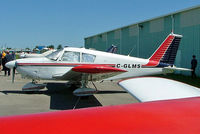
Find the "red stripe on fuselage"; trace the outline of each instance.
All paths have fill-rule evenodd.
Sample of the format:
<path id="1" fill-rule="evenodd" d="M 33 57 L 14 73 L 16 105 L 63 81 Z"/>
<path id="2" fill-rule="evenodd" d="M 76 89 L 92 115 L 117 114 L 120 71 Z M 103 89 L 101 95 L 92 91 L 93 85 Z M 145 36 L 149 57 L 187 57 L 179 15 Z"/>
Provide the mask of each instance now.
<path id="1" fill-rule="evenodd" d="M 22 66 L 74 66 L 85 65 L 96 66 L 101 65 L 108 66 L 112 66 L 112 67 L 116 65 L 114 64 L 90 64 L 86 63 L 88 64 L 81 63 L 83 64 L 79 63 L 17 63 L 17 65 Z"/>
<path id="2" fill-rule="evenodd" d="M 117 68 L 104 65 L 91 65 L 93 66 L 89 65 L 82 65 L 78 66 L 71 69 L 76 72 L 87 73 L 103 73 L 118 72 L 126 72 L 128 71 Z"/>
<path id="3" fill-rule="evenodd" d="M 158 65 L 160 63 L 157 61 L 149 60 L 149 61 L 146 65 L 142 65 L 142 67 L 154 67 Z"/>

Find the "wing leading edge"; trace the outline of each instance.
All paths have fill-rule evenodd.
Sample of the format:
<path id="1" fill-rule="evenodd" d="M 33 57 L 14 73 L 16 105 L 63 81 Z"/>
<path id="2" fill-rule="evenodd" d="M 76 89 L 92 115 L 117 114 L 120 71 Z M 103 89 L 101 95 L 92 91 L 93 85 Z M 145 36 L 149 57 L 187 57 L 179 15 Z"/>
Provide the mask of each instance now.
<path id="1" fill-rule="evenodd" d="M 55 78 L 65 80 L 71 80 L 80 81 L 83 74 L 86 75 L 90 76 L 89 79 L 90 80 L 100 80 L 114 76 L 128 71 L 117 68 L 105 65 L 92 65 L 94 64 L 88 65 L 88 64 L 86 65 L 82 65 L 74 67 L 69 71 L 63 75 L 52 76 Z"/>
<path id="2" fill-rule="evenodd" d="M 121 81 L 118 84 L 127 91 L 133 96 L 142 102 L 153 101 L 161 100 L 178 99 L 183 98 L 196 97 L 200 96 L 200 89 L 193 86 L 188 85 L 183 83 L 172 80 L 167 79 L 163 78 L 153 77 L 137 77 L 139 78 L 134 78 Z"/>

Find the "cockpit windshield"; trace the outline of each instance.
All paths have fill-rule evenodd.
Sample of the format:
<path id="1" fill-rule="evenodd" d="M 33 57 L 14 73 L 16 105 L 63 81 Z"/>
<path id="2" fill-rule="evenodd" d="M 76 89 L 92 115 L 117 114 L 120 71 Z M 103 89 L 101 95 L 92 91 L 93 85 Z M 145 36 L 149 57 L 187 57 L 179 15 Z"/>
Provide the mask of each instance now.
<path id="1" fill-rule="evenodd" d="M 46 56 L 48 58 L 52 60 L 57 60 L 59 56 L 60 52 L 64 49 L 60 49 Z"/>

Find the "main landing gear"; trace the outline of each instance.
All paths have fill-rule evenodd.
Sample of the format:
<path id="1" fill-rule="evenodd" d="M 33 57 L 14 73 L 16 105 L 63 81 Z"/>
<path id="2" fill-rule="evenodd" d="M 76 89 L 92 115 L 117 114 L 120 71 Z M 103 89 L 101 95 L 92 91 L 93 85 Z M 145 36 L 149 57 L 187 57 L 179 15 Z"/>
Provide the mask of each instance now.
<path id="1" fill-rule="evenodd" d="M 90 96 L 98 92 L 98 91 L 95 85 L 92 80 L 92 79 L 91 77 L 91 81 L 93 85 L 95 88 L 96 89 L 91 88 L 87 88 L 88 82 L 88 77 L 89 76 L 86 75 L 82 76 L 81 87 L 76 89 L 77 90 L 74 90 L 73 94 L 77 96 Z"/>

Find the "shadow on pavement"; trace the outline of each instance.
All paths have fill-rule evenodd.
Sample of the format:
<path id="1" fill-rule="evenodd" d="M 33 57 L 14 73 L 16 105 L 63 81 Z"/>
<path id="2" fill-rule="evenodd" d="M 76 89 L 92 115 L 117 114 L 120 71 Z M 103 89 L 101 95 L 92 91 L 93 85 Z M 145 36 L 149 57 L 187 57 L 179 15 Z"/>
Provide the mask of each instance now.
<path id="1" fill-rule="evenodd" d="M 109 94 L 122 93 L 128 93 L 125 91 L 99 91 L 95 94 Z"/>
<path id="2" fill-rule="evenodd" d="M 6 90 L 0 91 L 2 93 L 7 94 L 5 95 L 12 94 L 41 94 L 50 96 L 50 109 L 57 110 L 62 110 L 73 109 L 76 104 L 76 109 L 78 108 L 93 107 L 98 106 L 102 106 L 100 102 L 93 96 L 87 97 L 89 98 L 81 97 L 79 100 L 79 97 L 73 95 L 73 89 L 69 88 L 66 88 L 65 83 L 48 83 L 46 89 L 47 87 L 47 90 L 35 91 L 27 91 L 17 90 L 19 91 L 13 90 Z"/>

